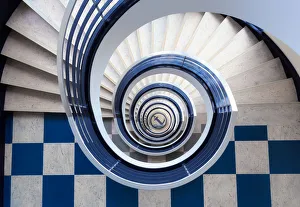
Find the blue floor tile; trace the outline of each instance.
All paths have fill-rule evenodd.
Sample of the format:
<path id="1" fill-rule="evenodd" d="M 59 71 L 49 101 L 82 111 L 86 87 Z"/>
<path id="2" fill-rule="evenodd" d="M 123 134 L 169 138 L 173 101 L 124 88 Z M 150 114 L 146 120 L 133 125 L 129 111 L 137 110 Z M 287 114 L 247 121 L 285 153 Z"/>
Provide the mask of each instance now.
<path id="1" fill-rule="evenodd" d="M 299 174 L 300 172 L 300 164 L 299 160 L 300 154 L 300 141 L 269 141 L 269 153 L 270 169 L 270 173 L 275 174 Z"/>
<path id="2" fill-rule="evenodd" d="M 44 142 L 47 143 L 69 143 L 74 142 L 74 136 L 69 125 L 67 118 L 65 114 L 61 114 L 45 113 L 44 118 Z"/>
<path id="3" fill-rule="evenodd" d="M 235 126 L 234 131 L 235 140 L 238 141 L 255 141 L 268 140 L 268 136 L 267 127 L 266 125 L 261 125 L 257 126 Z"/>
<path id="4" fill-rule="evenodd" d="M 12 143 L 13 126 L 13 114 L 11 113 L 7 113 L 5 116 L 5 143 L 8 144 Z"/>
<path id="5" fill-rule="evenodd" d="M 31 144 L 25 143 L 27 144 L 13 144 L 12 147 L 12 175 L 42 175 L 43 171 L 43 144 L 37 143 L 29 143 Z"/>
<path id="6" fill-rule="evenodd" d="M 222 155 L 217 161 L 206 173 L 207 174 L 234 174 L 236 173 L 235 154 L 235 149 L 234 142 L 232 141 L 230 141 L 227 147 Z"/>
<path id="7" fill-rule="evenodd" d="M 107 177 L 106 180 L 106 207 L 138 207 L 138 190 L 136 189 L 130 188 L 120 184 L 112 180 Z"/>
<path id="8" fill-rule="evenodd" d="M 70 175 L 61 175 L 59 176 L 43 176 L 43 207 L 73 207 L 74 205 L 74 176 Z"/>
<path id="9" fill-rule="evenodd" d="M 4 189 L 3 193 L 4 193 L 3 197 L 4 201 L 3 206 L 6 207 L 10 207 L 11 193 L 11 177 L 9 176 L 4 176 Z"/>
<path id="10" fill-rule="evenodd" d="M 78 144 L 75 144 L 75 174 L 78 175 L 83 175 L 102 174 L 88 159 L 84 154 L 80 148 Z"/>
<path id="11" fill-rule="evenodd" d="M 271 205 L 270 181 L 270 177 L 269 175 L 255 174 L 252 175 L 248 174 L 243 174 L 245 175 L 238 174 L 237 177 L 237 194 L 238 206 L 241 207 L 270 207 Z"/>
<path id="12" fill-rule="evenodd" d="M 202 207 L 204 206 L 204 202 L 203 183 L 203 176 L 199 177 L 193 181 L 185 185 L 171 190 L 171 203 L 172 207 L 181 207 L 185 206 L 192 207 Z"/>

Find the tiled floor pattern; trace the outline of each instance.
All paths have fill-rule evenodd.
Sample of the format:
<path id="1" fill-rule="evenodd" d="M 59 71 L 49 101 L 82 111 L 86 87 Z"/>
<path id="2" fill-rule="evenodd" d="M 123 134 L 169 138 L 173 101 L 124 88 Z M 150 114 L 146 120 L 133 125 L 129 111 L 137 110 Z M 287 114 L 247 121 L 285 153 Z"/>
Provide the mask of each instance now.
<path id="1" fill-rule="evenodd" d="M 230 142 L 225 152 L 215 165 L 202 176 L 187 185 L 172 190 L 156 191 L 146 191 L 129 188 L 119 184 L 107 178 L 100 172 L 87 160 L 74 140 L 72 133 L 64 114 L 37 114 L 15 113 L 13 118 L 12 114 L 8 114 L 6 123 L 5 172 L 4 206 L 28 207 L 41 206 L 50 207 L 89 206 L 127 207 L 142 206 L 171 206 L 175 207 L 190 206 L 209 206 L 213 207 L 217 206 L 266 207 L 271 206 L 300 207 L 300 135 L 289 140 L 277 131 L 281 132 L 288 129 L 271 129 L 267 126 L 236 126 L 234 140 Z"/>

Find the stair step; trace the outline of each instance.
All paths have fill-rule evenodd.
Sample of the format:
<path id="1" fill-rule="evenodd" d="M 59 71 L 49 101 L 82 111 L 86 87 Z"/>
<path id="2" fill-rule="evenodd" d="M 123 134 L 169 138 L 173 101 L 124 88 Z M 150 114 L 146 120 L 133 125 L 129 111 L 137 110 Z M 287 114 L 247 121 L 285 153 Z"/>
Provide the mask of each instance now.
<path id="1" fill-rule="evenodd" d="M 203 50 L 202 49 L 198 55 L 202 60 L 208 61 L 215 56 L 218 52 L 220 50 L 226 45 L 227 45 L 234 36 L 242 29 L 240 25 L 231 18 L 230 17 L 226 17 L 223 22 L 222 22 L 208 41 Z"/>
<path id="2" fill-rule="evenodd" d="M 185 13 L 180 33 L 178 37 L 177 44 L 175 48 L 176 51 L 183 51 L 186 47 L 189 41 L 192 37 L 201 20 L 203 16 L 203 13 L 195 12 L 188 12 L 190 13 Z"/>
<path id="3" fill-rule="evenodd" d="M 165 41 L 164 50 L 168 51 L 172 51 L 176 47 L 176 43 L 182 27 L 184 14 L 175 14 L 167 16 L 167 21 L 166 36 Z"/>
<path id="4" fill-rule="evenodd" d="M 103 76 L 103 79 L 101 81 L 101 87 L 102 87 L 113 93 L 115 89 L 115 84 L 109 80 L 106 76 Z"/>
<path id="5" fill-rule="evenodd" d="M 260 103 L 277 103 L 296 102 L 297 100 L 297 96 L 296 91 L 293 80 L 290 78 L 291 79 L 286 79 L 269 83 L 236 91 L 232 91 L 235 99 L 237 103 L 246 103 L 251 104 L 251 103 L 255 104 Z"/>
<path id="6" fill-rule="evenodd" d="M 237 90 L 242 89 L 248 87 L 259 85 L 270 82 L 281 80 L 286 78 L 286 76 L 281 62 L 279 58 L 276 58 L 262 64 L 257 67 L 246 71 L 231 77 L 231 78 L 227 79 L 227 81 L 229 85 L 232 90 Z"/>
<path id="7" fill-rule="evenodd" d="M 119 53 L 118 53 L 116 49 L 115 51 L 112 55 L 110 59 L 110 63 L 117 72 L 117 73 L 121 75 L 121 74 L 125 73 L 127 69 L 125 64 L 122 59 L 122 58 Z"/>
<path id="8" fill-rule="evenodd" d="M 151 44 L 152 49 L 152 52 L 157 52 L 162 51 L 164 46 L 166 35 L 167 17 L 163 17 L 152 21 L 152 41 L 151 39 L 152 45 Z"/>
<path id="9" fill-rule="evenodd" d="M 135 31 L 129 35 L 126 39 L 127 45 L 129 46 L 130 50 L 131 53 L 133 58 L 133 62 L 134 62 L 138 61 L 141 57 L 140 54 L 141 54 L 140 50 L 139 45 L 137 34 L 137 32 Z"/>
<path id="10" fill-rule="evenodd" d="M 139 56 L 144 57 L 150 54 L 151 52 L 151 32 L 152 28 L 151 23 L 148 23 L 144 25 L 137 30 L 137 33 L 139 44 L 141 55 Z"/>
<path id="11" fill-rule="evenodd" d="M 238 32 L 228 45 L 215 56 L 210 62 L 211 65 L 215 68 L 220 68 L 220 67 L 244 52 L 246 50 L 257 43 L 258 41 L 254 34 L 246 27 L 243 28 L 243 29 Z"/>
<path id="12" fill-rule="evenodd" d="M 111 102 L 101 98 L 100 101 L 100 105 L 102 109 L 105 109 L 112 110 L 112 103 Z"/>
<path id="13" fill-rule="evenodd" d="M 24 3 L 22 1 L 7 22 L 6 25 L 29 39 L 54 54 L 58 53 L 57 52 L 58 32 L 35 12 Z"/>
<path id="14" fill-rule="evenodd" d="M 106 77 L 107 78 L 112 82 L 115 84 L 117 84 L 120 77 L 120 74 L 117 73 L 112 64 L 108 64 L 104 72 L 104 74 Z"/>
<path id="15" fill-rule="evenodd" d="M 112 101 L 112 93 L 106 89 L 102 87 L 100 89 L 100 98 L 107 99 L 105 100 Z"/>
<path id="16" fill-rule="evenodd" d="M 9 57 L 18 61 L 39 69 L 51 74 L 56 75 L 57 75 L 56 56 L 28 39 L 20 35 L 13 31 L 11 31 L 7 39 L 1 52 L 2 55 Z"/>
<path id="17" fill-rule="evenodd" d="M 58 31 L 59 31 L 62 20 L 64 13 L 65 9 L 64 7 L 59 0 L 50 0 L 52 1 L 46 0 L 23 0 L 25 3 L 37 13 L 54 28 Z"/>
<path id="18" fill-rule="evenodd" d="M 65 8 L 67 7 L 69 0 L 60 0 L 60 1 Z"/>
<path id="19" fill-rule="evenodd" d="M 129 67 L 133 64 L 133 58 L 131 53 L 130 48 L 127 43 L 126 40 L 124 41 L 118 46 L 117 51 L 122 60 L 126 70 L 127 72 L 128 68 Z"/>
<path id="20" fill-rule="evenodd" d="M 11 86 L 7 88 L 5 98 L 4 110 L 7 111 L 21 111 L 42 112 L 64 112 L 63 106 L 59 95 L 42 92 L 26 89 L 14 87 L 12 87 Z"/>
<path id="21" fill-rule="evenodd" d="M 297 103 L 283 103 L 261 104 L 239 104 L 238 107 L 237 125 L 294 125 L 298 125 L 299 127 L 300 121 L 300 103 L 296 102 Z"/>
<path id="22" fill-rule="evenodd" d="M 200 22 L 196 30 L 190 40 L 186 48 L 187 53 L 194 55 L 198 54 L 203 48 L 208 40 L 219 26 L 224 19 L 222 15 L 206 12 Z"/>
<path id="23" fill-rule="evenodd" d="M 242 54 L 232 60 L 220 68 L 219 70 L 222 76 L 226 79 L 248 70 L 256 67 L 264 63 L 273 59 L 274 59 L 273 55 L 272 54 L 265 43 L 261 41 L 250 48 Z"/>
<path id="24" fill-rule="evenodd" d="M 1 84 L 2 83 L 9 85 L 21 87 L 30 89 L 35 90 L 42 91 L 50 93 L 59 94 L 59 90 L 57 77 L 51 74 L 46 73 L 42 71 L 32 67 L 16 61 L 9 59 L 6 62 L 3 72 L 1 80 Z"/>

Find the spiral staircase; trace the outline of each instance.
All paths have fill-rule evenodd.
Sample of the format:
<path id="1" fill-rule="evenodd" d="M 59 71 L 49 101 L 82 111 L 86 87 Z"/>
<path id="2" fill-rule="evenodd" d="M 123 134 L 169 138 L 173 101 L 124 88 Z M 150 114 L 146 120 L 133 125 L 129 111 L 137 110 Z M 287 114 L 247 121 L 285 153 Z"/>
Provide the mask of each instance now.
<path id="1" fill-rule="evenodd" d="M 154 20 L 143 25 L 128 35 L 109 56 L 104 68 L 97 68 L 98 47 L 116 21 L 133 5 L 136 1 L 91 1 L 79 0 L 68 5 L 68 0 L 23 0 L 12 14 L 6 24 L 11 30 L 0 53 L 7 58 L 0 83 L 7 85 L 4 107 L 5 111 L 33 113 L 40 112 L 67 113 L 71 127 L 81 148 L 93 164 L 111 178 L 123 184 L 133 187 L 147 189 L 162 189 L 180 186 L 194 179 L 205 172 L 221 155 L 229 141 L 233 139 L 232 131 L 235 125 L 267 125 L 274 128 L 287 128 L 298 132 L 300 107 L 293 78 L 286 75 L 287 68 L 260 37 L 255 26 L 229 16 L 207 12 L 201 13 L 193 12 L 168 15 Z M 105 129 L 104 120 L 112 122 L 119 135 L 118 139 L 111 139 Z"/>

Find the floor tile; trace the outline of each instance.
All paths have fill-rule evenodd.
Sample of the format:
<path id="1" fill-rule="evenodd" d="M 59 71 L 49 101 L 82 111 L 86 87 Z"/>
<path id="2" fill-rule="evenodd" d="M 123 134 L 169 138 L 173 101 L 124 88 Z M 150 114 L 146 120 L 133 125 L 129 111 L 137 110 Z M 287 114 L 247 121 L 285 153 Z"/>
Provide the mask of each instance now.
<path id="1" fill-rule="evenodd" d="M 230 141 L 227 147 L 224 152 L 214 165 L 205 173 L 207 174 L 235 174 L 236 172 L 235 149 L 234 142 L 232 141 Z"/>
<path id="2" fill-rule="evenodd" d="M 14 112 L 13 121 L 13 143 L 43 143 L 44 137 L 44 117 L 43 113 L 34 113 L 18 112 Z"/>
<path id="3" fill-rule="evenodd" d="M 106 205 L 106 179 L 104 175 L 76 175 L 75 178 L 75 196 L 74 194 L 75 200 L 75 207 L 105 207 Z"/>
<path id="4" fill-rule="evenodd" d="M 139 190 L 139 194 L 138 196 L 139 202 L 139 206 L 148 207 L 158 206 L 165 207 L 170 207 L 171 205 L 171 191 L 169 190 L 159 190 L 153 191 L 143 190 Z"/>
<path id="5" fill-rule="evenodd" d="M 78 175 L 89 175 L 98 174 L 102 174 L 102 172 L 97 169 L 88 159 L 85 155 L 80 148 L 78 144 L 75 144 L 75 174 Z"/>
<path id="6" fill-rule="evenodd" d="M 27 144 L 13 144 L 12 147 L 12 175 L 42 175 L 43 169 L 43 144 L 36 143 L 30 144 L 25 143 Z"/>
<path id="7" fill-rule="evenodd" d="M 187 203 L 189 207 L 202 207 L 204 206 L 204 202 L 203 183 L 203 176 L 200 176 L 191 182 L 187 184 L 171 190 L 171 201 L 172 207 L 178 207 L 187 206 Z"/>
<path id="8" fill-rule="evenodd" d="M 59 143 L 57 144 L 44 144 L 44 170 L 43 168 L 44 175 L 73 175 L 74 173 L 74 144 L 70 144 L 66 143 L 63 144 Z"/>
<path id="9" fill-rule="evenodd" d="M 12 143 L 13 129 L 13 113 L 9 112 L 6 112 L 5 117 L 5 143 L 9 144 Z"/>
<path id="10" fill-rule="evenodd" d="M 11 196 L 11 176 L 4 176 L 4 184 L 3 199 L 4 201 L 3 206 L 6 207 L 10 207 L 11 205 L 10 206 Z"/>
<path id="11" fill-rule="evenodd" d="M 204 202 L 205 206 L 218 206 L 235 207 L 237 206 L 237 202 L 236 181 L 236 177 L 235 175 L 231 175 L 227 174 L 229 175 L 204 175 Z"/>
<path id="12" fill-rule="evenodd" d="M 236 141 L 235 143 L 236 159 L 236 173 L 239 174 L 264 174 L 264 173 L 268 174 L 269 172 L 268 148 L 268 142 L 266 141 Z"/>
<path id="13" fill-rule="evenodd" d="M 43 207 L 73 207 L 74 205 L 74 176 L 69 175 L 65 175 L 53 176 L 49 175 L 51 176 L 43 176 Z"/>
<path id="14" fill-rule="evenodd" d="M 42 206 L 42 176 L 12 176 L 11 179 L 11 205 L 12 207 L 17 206 L 23 206 L 38 207 Z"/>
<path id="15" fill-rule="evenodd" d="M 236 175 L 237 177 L 237 196 L 238 206 L 245 207 L 270 207 L 271 205 L 270 181 L 270 179 L 269 175 L 264 175 L 255 174 L 251 175 Z"/>
<path id="16" fill-rule="evenodd" d="M 136 189 L 130 188 L 126 186 L 120 184 L 106 177 L 106 206 L 109 207 L 115 207 L 119 206 L 126 207 L 138 207 L 138 190 Z"/>
<path id="17" fill-rule="evenodd" d="M 300 174 L 300 164 L 299 160 L 300 154 L 300 141 L 269 141 L 269 149 L 270 169 L 270 173 L 275 174 Z"/>
<path id="18" fill-rule="evenodd" d="M 271 140 L 300 140 L 300 129 L 299 125 L 270 125 L 272 126 L 268 126 L 268 139 Z"/>
<path id="19" fill-rule="evenodd" d="M 235 126 L 234 131 L 235 141 L 253 141 L 268 140 L 268 135 L 267 126 L 265 125 L 258 125 L 256 126 Z"/>
<path id="20" fill-rule="evenodd" d="M 5 144 L 5 148 L 4 151 L 5 149 L 4 165 L 4 175 L 11 175 L 11 171 L 12 159 L 12 144 Z"/>
<path id="21" fill-rule="evenodd" d="M 44 116 L 44 142 L 47 143 L 67 143 L 74 142 L 74 136 L 69 125 L 66 115 L 64 114 L 45 113 Z"/>
<path id="22" fill-rule="evenodd" d="M 300 174 L 293 174 L 285 175 L 287 174 L 273 175 L 275 174 L 271 175 L 271 190 L 272 206 L 275 207 L 283 207 L 281 206 L 288 207 L 295 207 L 300 205 L 300 195 L 299 197 L 300 189 Z"/>

